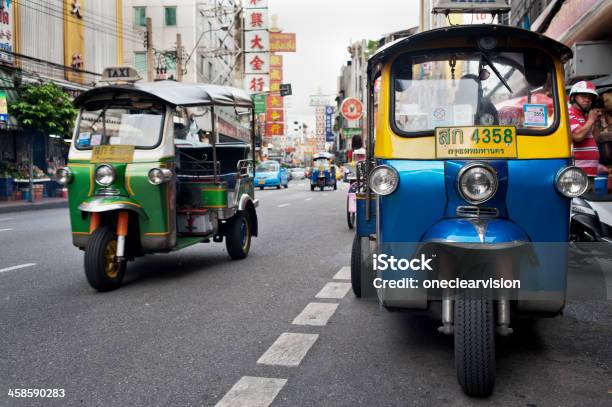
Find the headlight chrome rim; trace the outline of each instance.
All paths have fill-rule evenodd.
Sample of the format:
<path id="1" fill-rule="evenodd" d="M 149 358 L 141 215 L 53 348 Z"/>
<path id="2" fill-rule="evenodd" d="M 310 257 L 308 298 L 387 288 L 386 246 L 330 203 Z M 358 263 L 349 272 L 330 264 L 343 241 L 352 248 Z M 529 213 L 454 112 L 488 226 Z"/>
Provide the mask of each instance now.
<path id="1" fill-rule="evenodd" d="M 165 168 L 152 168 L 148 173 L 147 177 L 149 181 L 152 185 L 160 185 L 164 183 L 168 182 L 172 179 L 173 175 L 172 170 Z"/>
<path id="2" fill-rule="evenodd" d="M 587 191 L 588 187 L 588 175 L 580 168 L 574 165 L 566 167 L 559 170 L 556 175 L 554 181 L 555 187 L 560 194 L 568 198 L 574 198 L 578 197 L 582 195 Z M 560 183 L 562 176 L 571 171 L 575 171 L 580 174 L 584 181 L 579 193 L 575 194 L 568 193 L 561 187 Z"/>
<path id="3" fill-rule="evenodd" d="M 106 187 L 111 185 L 115 182 L 116 176 L 116 172 L 113 166 L 106 164 L 101 164 L 96 168 L 95 173 L 95 180 L 98 185 Z M 100 171 L 109 169 L 111 173 L 104 176 L 109 178 L 107 180 L 101 180 Z"/>
<path id="4" fill-rule="evenodd" d="M 55 176 L 58 183 L 63 186 L 66 186 L 71 183 L 73 178 L 73 174 L 69 167 L 62 167 L 57 170 Z"/>
<path id="5" fill-rule="evenodd" d="M 491 166 L 483 162 L 472 162 L 464 166 L 459 172 L 457 178 L 457 189 L 461 197 L 466 201 L 472 204 L 476 205 L 484 203 L 488 201 L 494 197 L 499 187 L 499 181 L 497 171 Z M 469 196 L 465 191 L 463 187 L 463 180 L 467 173 L 474 168 L 482 168 L 491 175 L 492 187 L 486 196 L 480 199 L 476 199 Z"/>
<path id="6" fill-rule="evenodd" d="M 385 196 L 389 195 L 396 191 L 399 185 L 400 180 L 399 175 L 396 169 L 390 166 L 386 165 L 379 165 L 372 170 L 369 175 L 368 180 L 368 184 L 371 190 L 378 195 Z M 374 184 L 374 178 L 377 174 L 383 171 L 388 171 L 388 175 L 390 175 L 394 178 L 391 178 L 395 180 L 391 182 L 391 186 L 385 190 L 380 189 L 377 185 Z"/>

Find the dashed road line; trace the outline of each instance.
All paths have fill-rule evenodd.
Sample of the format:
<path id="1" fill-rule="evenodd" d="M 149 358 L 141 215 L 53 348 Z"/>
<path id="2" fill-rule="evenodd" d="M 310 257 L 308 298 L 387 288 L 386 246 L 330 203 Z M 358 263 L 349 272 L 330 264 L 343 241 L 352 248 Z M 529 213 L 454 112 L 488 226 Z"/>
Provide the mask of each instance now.
<path id="1" fill-rule="evenodd" d="M 308 198 L 306 198 L 305 201 L 309 201 L 312 200 L 312 197 Z"/>
<path id="2" fill-rule="evenodd" d="M 13 231 L 13 229 L 11 228 L 3 228 L 5 229 L 0 229 L 0 232 L 9 231 Z"/>
<path id="3" fill-rule="evenodd" d="M 34 266 L 37 264 L 35 263 L 25 263 L 27 264 L 23 264 L 0 269 L 0 273 L 16 270 L 29 267 Z"/>
<path id="4" fill-rule="evenodd" d="M 331 316 L 332 316 L 338 307 L 338 303 L 319 303 L 313 302 L 308 304 L 300 314 L 293 320 L 292 324 L 297 325 L 301 325 L 322 326 L 326 325 Z"/>
<path id="5" fill-rule="evenodd" d="M 13 218 L 0 218 L 0 221 L 6 221 L 13 220 Z"/>
<path id="6" fill-rule="evenodd" d="M 279 208 L 286 207 L 290 205 L 289 203 L 286 203 L 278 205 Z"/>
<path id="7" fill-rule="evenodd" d="M 350 267 L 346 266 L 344 267 L 343 267 L 334 275 L 333 279 L 347 280 L 351 280 L 351 272 Z"/>
<path id="8" fill-rule="evenodd" d="M 234 385 L 216 405 L 216 407 L 266 407 L 270 405 L 286 383 L 287 379 L 270 378 L 260 377 L 244 376 Z"/>
<path id="9" fill-rule="evenodd" d="M 316 334 L 290 333 L 282 333 L 266 352 L 261 356 L 257 362 L 259 364 L 272 365 L 289 366 L 294 367 L 299 365 L 301 361 L 320 335 Z"/>
<path id="10" fill-rule="evenodd" d="M 351 287 L 351 283 L 335 282 L 328 282 L 315 297 L 317 298 L 340 299 L 344 298 L 344 297 Z"/>

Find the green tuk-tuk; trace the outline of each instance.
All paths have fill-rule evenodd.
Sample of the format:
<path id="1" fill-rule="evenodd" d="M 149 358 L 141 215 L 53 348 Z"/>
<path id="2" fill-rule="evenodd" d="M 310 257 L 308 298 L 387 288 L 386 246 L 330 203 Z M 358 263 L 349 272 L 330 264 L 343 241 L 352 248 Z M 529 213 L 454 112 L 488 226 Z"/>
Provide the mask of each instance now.
<path id="1" fill-rule="evenodd" d="M 73 244 L 84 251 L 84 269 L 89 284 L 100 292 L 118 288 L 125 274 L 127 261 L 146 254 L 175 251 L 202 242 L 221 242 L 225 239 L 227 251 L 232 259 L 242 259 L 248 255 L 252 236 L 257 236 L 258 224 L 253 186 L 255 145 L 253 104 L 248 94 L 237 88 L 213 85 L 179 83 L 172 81 L 137 83 L 137 74 L 132 68 L 107 68 L 104 75 L 109 84 L 85 92 L 75 99 L 75 104 L 80 110 L 76 124 L 67 167 L 57 170 L 57 180 L 68 188 Z"/>

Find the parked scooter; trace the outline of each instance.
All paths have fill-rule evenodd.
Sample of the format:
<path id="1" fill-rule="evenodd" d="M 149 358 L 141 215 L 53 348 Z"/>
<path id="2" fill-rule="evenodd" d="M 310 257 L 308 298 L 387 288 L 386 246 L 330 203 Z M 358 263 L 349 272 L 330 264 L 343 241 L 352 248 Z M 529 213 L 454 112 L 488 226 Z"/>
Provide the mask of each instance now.
<path id="1" fill-rule="evenodd" d="M 571 207 L 571 217 L 570 240 L 574 242 L 603 242 L 612 243 L 612 194 L 599 195 L 593 193 L 589 193 L 573 199 Z"/>

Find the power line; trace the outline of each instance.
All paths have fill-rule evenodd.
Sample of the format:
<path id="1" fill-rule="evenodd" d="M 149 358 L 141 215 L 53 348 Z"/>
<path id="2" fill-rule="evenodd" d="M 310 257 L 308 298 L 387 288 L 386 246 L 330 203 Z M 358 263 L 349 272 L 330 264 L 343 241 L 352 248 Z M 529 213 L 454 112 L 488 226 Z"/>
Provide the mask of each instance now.
<path id="1" fill-rule="evenodd" d="M 130 35 L 117 35 L 116 30 L 105 30 L 103 26 L 102 29 L 85 23 L 77 22 L 68 20 L 63 12 L 59 15 L 51 13 L 46 10 L 37 8 L 26 4 L 21 2 L 21 0 L 15 0 L 24 7 L 48 16 L 56 18 L 66 22 L 74 23 L 74 24 L 108 35 L 112 36 L 116 38 L 122 38 L 132 42 L 140 44 L 143 40 L 140 38 L 134 37 Z M 46 5 L 30 0 L 30 2 L 36 5 L 44 8 Z"/>
<path id="2" fill-rule="evenodd" d="M 62 16 L 67 16 L 70 14 L 61 6 L 56 6 L 52 4 L 46 3 L 34 0 L 29 1 L 40 7 L 49 9 L 49 10 L 57 13 Z M 98 24 L 93 17 L 92 19 L 92 23 L 97 24 L 103 28 L 108 29 L 113 33 L 116 31 L 116 27 L 118 20 L 111 17 L 107 17 L 99 15 L 96 16 L 103 18 L 108 18 L 108 23 L 101 21 Z M 134 38 L 138 38 L 133 34 L 137 34 L 137 32 L 133 30 L 126 27 L 122 24 L 122 31 L 123 35 Z M 26 7 L 33 9 L 24 3 L 21 3 L 22 0 L 14 0 L 18 3 Z M 45 14 L 50 15 L 43 10 L 34 9 Z M 85 23 L 76 22 L 76 24 L 85 25 Z M 93 16 L 97 15 L 94 13 L 89 13 Z"/>

